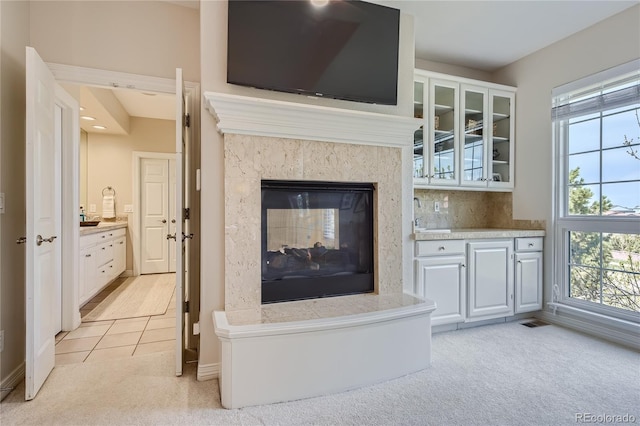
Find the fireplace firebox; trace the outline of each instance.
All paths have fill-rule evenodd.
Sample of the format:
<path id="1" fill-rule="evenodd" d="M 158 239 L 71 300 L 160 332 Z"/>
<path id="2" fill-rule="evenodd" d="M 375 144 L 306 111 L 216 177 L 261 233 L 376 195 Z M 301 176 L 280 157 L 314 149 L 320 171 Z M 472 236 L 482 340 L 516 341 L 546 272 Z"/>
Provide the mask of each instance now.
<path id="1" fill-rule="evenodd" d="M 373 257 L 373 194 L 374 188 L 373 184 L 331 182 L 262 180 L 262 304 L 352 294 L 374 292 Z"/>

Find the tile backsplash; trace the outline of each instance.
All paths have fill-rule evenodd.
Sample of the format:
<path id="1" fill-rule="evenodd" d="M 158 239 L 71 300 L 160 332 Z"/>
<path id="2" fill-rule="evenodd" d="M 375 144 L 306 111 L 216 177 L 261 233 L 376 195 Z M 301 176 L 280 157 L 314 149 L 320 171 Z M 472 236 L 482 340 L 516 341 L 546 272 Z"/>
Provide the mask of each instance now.
<path id="1" fill-rule="evenodd" d="M 427 228 L 492 228 L 515 229 L 545 229 L 545 220 L 514 220 L 512 212 L 512 193 L 507 192 L 455 191 L 441 190 L 415 189 L 414 194 L 420 201 L 420 208 L 414 200 L 414 217 L 419 219 L 420 226 Z M 436 201 L 439 205 L 439 213 L 434 208 Z"/>

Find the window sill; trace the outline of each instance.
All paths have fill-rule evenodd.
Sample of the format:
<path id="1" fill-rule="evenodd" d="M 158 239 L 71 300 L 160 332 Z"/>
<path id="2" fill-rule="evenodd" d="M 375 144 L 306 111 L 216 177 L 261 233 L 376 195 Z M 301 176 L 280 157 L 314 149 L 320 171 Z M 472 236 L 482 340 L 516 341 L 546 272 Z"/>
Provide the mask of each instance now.
<path id="1" fill-rule="evenodd" d="M 630 321 L 594 312 L 559 302 L 551 302 L 547 304 L 549 310 L 543 311 L 542 318 L 552 323 L 569 327 L 611 341 L 640 350 L 640 324 Z"/>

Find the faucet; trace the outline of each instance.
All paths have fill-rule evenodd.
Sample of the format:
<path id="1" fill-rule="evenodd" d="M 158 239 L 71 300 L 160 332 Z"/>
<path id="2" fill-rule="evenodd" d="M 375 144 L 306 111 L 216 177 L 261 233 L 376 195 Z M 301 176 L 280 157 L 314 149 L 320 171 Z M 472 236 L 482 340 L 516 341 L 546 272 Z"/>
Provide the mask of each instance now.
<path id="1" fill-rule="evenodd" d="M 420 225 L 420 219 L 417 217 L 415 217 L 414 222 L 414 227 L 419 227 Z M 421 208 L 421 202 L 419 198 L 418 197 L 414 197 L 413 200 L 417 202 L 418 209 L 419 208 Z"/>
<path id="2" fill-rule="evenodd" d="M 417 203 L 418 208 L 421 208 L 421 202 L 419 198 L 418 197 L 414 197 L 413 200 L 418 202 Z"/>

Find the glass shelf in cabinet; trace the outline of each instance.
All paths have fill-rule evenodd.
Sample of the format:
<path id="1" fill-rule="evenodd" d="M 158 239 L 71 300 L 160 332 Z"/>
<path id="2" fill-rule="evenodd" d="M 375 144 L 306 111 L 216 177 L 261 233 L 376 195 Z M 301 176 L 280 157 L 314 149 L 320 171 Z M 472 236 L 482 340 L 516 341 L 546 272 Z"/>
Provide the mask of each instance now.
<path id="1" fill-rule="evenodd" d="M 435 104 L 434 107 L 436 113 L 445 113 L 454 110 L 454 107 L 450 105 L 439 104 Z"/>

